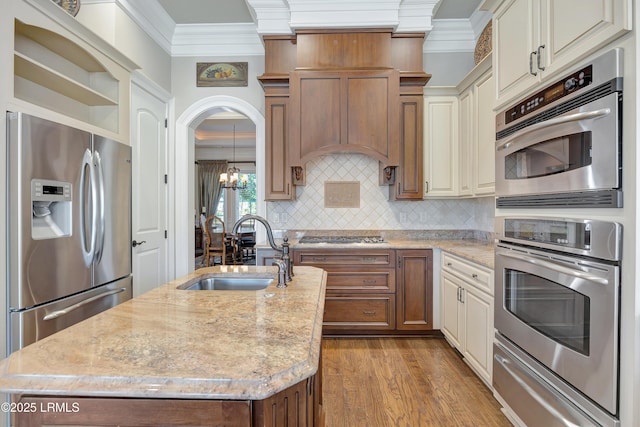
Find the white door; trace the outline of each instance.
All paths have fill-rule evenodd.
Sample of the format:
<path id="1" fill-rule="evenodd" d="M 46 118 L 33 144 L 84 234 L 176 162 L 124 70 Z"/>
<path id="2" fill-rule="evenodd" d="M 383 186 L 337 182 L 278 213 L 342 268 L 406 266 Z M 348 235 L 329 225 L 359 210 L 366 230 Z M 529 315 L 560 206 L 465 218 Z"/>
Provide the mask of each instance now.
<path id="1" fill-rule="evenodd" d="M 132 84 L 131 130 L 132 158 L 132 231 L 133 297 L 165 284 L 168 278 L 167 202 L 168 196 L 166 180 L 167 168 L 166 164 L 167 138 L 166 121 L 168 108 L 166 103 L 135 84 Z"/>

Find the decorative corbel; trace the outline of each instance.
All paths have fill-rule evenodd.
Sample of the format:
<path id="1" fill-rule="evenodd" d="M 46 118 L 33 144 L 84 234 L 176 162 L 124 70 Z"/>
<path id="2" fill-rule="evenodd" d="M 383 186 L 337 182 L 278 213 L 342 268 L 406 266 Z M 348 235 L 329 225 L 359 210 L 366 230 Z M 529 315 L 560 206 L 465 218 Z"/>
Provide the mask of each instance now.
<path id="1" fill-rule="evenodd" d="M 379 185 L 391 185 L 395 184 L 396 166 L 387 166 L 381 163 L 379 165 L 380 174 L 379 175 Z"/>
<path id="2" fill-rule="evenodd" d="M 299 185 L 303 186 L 306 185 L 305 178 L 306 178 L 303 167 L 299 166 L 296 166 L 292 167 L 292 172 L 293 184 L 295 185 Z"/>

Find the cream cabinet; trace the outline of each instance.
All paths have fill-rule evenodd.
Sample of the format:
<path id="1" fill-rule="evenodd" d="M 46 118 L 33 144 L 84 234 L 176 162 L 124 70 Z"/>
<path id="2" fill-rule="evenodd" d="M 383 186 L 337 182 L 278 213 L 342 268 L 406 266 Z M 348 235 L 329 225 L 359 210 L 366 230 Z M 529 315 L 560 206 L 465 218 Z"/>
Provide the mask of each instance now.
<path id="1" fill-rule="evenodd" d="M 631 29 L 631 0 L 565 0 L 561 1 L 545 0 L 506 0 L 497 4 L 493 9 L 494 65 L 498 102 L 500 106 L 520 96 L 534 85 L 552 78 L 559 77 L 557 73 L 618 37 Z"/>
<path id="2" fill-rule="evenodd" d="M 449 343 L 460 351 L 466 362 L 486 384 L 490 387 L 492 376 L 493 308 L 493 271 L 485 267 L 443 251 L 441 259 L 441 300 L 442 332 Z"/>
<path id="3" fill-rule="evenodd" d="M 457 93 L 452 91 L 448 96 L 446 92 L 432 92 L 427 87 L 424 108 L 424 165 L 425 183 L 424 187 L 425 197 L 451 197 L 460 195 L 458 174 L 459 170 L 458 159 L 458 102 Z"/>
<path id="4" fill-rule="evenodd" d="M 493 109 L 495 104 L 495 88 L 493 74 L 490 70 L 483 74 L 473 83 L 472 88 L 474 94 L 473 115 L 475 122 L 471 121 L 464 124 L 473 123 L 472 129 L 467 133 L 471 138 L 472 165 L 471 170 L 473 174 L 472 181 L 472 191 L 474 195 L 489 195 L 495 193 L 495 114 Z"/>
<path id="5" fill-rule="evenodd" d="M 495 104 L 495 88 L 491 65 L 491 55 L 482 60 L 455 88 L 425 88 L 425 133 L 424 168 L 426 177 L 425 188 L 425 198 L 485 196 L 493 194 L 495 185 L 495 114 L 493 109 Z"/>

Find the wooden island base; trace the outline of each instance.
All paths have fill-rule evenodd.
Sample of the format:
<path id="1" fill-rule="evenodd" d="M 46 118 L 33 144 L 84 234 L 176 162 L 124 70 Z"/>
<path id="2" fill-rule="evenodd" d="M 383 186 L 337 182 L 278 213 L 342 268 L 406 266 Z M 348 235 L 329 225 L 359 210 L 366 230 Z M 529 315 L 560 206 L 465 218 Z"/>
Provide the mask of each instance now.
<path id="1" fill-rule="evenodd" d="M 13 399 L 14 411 L 11 424 L 17 427 L 54 426 L 120 426 L 124 425 L 132 427 L 153 425 L 203 427 L 217 426 L 232 427 L 282 427 L 286 426 L 307 427 L 322 427 L 321 406 L 321 377 L 317 374 L 263 400 L 193 400 L 159 399 L 45 396 L 23 395 Z"/>

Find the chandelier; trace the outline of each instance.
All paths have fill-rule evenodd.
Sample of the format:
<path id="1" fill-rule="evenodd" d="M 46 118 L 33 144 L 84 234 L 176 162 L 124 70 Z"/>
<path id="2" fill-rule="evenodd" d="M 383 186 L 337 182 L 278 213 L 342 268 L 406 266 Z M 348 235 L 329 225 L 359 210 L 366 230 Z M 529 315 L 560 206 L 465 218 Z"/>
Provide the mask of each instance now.
<path id="1" fill-rule="evenodd" d="M 239 176 L 240 169 L 235 166 L 236 163 L 235 158 L 235 124 L 233 130 L 233 162 L 230 163 L 234 165 L 228 168 L 226 173 L 221 173 L 219 182 L 222 184 L 222 188 L 236 190 L 240 189 L 241 190 L 246 189 L 248 181 L 247 175 Z"/>

